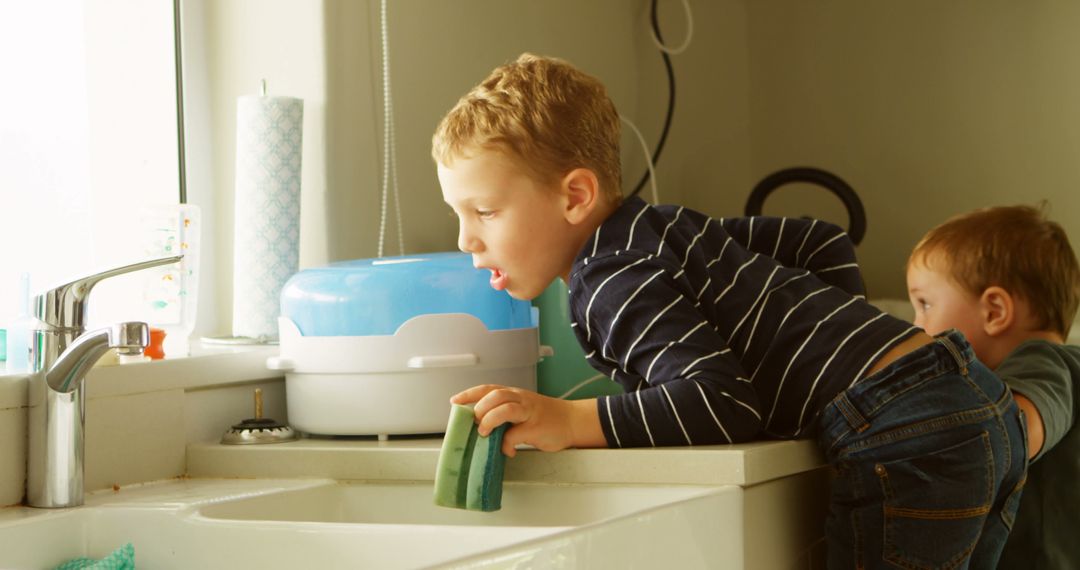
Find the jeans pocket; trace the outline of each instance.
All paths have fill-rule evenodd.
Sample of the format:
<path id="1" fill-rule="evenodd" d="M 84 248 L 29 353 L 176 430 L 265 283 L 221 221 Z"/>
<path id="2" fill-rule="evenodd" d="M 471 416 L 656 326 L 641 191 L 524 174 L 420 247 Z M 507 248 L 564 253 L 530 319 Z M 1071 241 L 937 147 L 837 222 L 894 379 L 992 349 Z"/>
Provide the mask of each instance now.
<path id="1" fill-rule="evenodd" d="M 922 455 L 874 465 L 884 496 L 884 541 L 883 556 L 885 560 L 905 568 L 951 568 L 959 566 L 970 556 L 978 541 L 993 500 L 994 476 L 993 456 L 989 434 L 985 432 L 962 442 Z"/>

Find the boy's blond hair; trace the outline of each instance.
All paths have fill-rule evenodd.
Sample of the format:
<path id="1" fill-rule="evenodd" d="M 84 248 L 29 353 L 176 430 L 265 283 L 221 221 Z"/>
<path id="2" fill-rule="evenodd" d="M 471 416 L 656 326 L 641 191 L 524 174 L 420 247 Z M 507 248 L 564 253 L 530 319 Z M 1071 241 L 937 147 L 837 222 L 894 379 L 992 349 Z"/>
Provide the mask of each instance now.
<path id="1" fill-rule="evenodd" d="M 967 292 L 979 297 L 989 287 L 998 286 L 1027 301 L 1038 320 L 1040 330 L 1052 330 L 1067 337 L 1080 301 L 1080 268 L 1065 232 L 1060 225 L 1047 219 L 1041 209 L 1022 205 L 987 208 L 956 216 L 928 232 L 916 246 L 909 259 L 908 266 L 916 264 L 941 272 Z"/>
<path id="2" fill-rule="evenodd" d="M 439 164 L 447 165 L 479 149 L 503 151 L 531 173 L 536 180 L 546 184 L 554 183 L 573 169 L 583 167 L 591 170 L 597 175 L 603 195 L 617 203 L 621 198 L 620 141 L 620 120 L 614 105 L 601 82 L 562 60 L 524 53 L 514 62 L 498 67 L 482 82 L 467 93 L 441 121 L 433 137 L 432 156 Z"/>

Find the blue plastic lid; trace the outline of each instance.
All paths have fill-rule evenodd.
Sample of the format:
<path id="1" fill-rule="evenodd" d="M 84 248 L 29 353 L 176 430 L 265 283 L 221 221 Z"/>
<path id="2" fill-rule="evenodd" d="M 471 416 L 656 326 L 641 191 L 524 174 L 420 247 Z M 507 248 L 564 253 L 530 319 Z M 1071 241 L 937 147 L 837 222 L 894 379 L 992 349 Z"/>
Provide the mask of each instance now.
<path id="1" fill-rule="evenodd" d="M 490 272 L 473 268 L 470 254 L 445 252 L 340 262 L 323 267 L 306 269 L 292 276 L 283 287 L 281 295 L 281 314 L 293 321 L 304 336 L 346 336 L 391 335 L 407 320 L 425 314 L 465 313 L 479 318 L 489 330 L 525 328 L 535 326 L 530 302 L 511 298 L 505 291 L 496 291 L 490 285 Z"/>

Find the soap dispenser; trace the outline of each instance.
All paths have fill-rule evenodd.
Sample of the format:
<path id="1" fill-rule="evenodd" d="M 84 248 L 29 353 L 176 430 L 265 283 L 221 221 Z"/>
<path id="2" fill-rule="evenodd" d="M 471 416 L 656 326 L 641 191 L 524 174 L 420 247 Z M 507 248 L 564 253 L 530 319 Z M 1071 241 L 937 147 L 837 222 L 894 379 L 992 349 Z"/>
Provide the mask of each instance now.
<path id="1" fill-rule="evenodd" d="M 29 274 L 24 272 L 21 276 L 20 291 L 17 300 L 16 317 L 8 326 L 6 337 L 6 353 L 7 357 L 6 368 L 7 373 L 29 372 L 30 366 L 30 341 L 34 320 L 30 315 Z"/>

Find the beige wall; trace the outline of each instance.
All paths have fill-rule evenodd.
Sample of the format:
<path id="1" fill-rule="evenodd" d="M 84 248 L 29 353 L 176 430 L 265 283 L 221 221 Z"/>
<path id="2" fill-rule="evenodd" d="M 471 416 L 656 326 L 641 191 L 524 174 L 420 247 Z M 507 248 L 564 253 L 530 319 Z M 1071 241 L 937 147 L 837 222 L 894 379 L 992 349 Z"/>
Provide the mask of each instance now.
<path id="1" fill-rule="evenodd" d="M 1080 160 L 1080 37 L 1075 32 L 1080 16 L 1080 4 L 1068 2 L 872 2 L 848 0 L 813 2 L 747 2 L 749 13 L 752 170 L 756 179 L 779 167 L 808 163 L 830 169 L 849 181 L 865 200 L 869 230 L 859 253 L 871 296 L 903 296 L 903 267 L 910 248 L 926 230 L 953 214 L 981 206 L 1050 200 L 1052 217 L 1063 224 L 1075 243 L 1080 237 Z M 777 207 L 800 209 L 777 196 Z"/>
<path id="2" fill-rule="evenodd" d="M 909 248 L 925 230 L 953 213 L 988 204 L 1051 200 L 1054 215 L 1076 236 L 1080 223 L 1067 216 L 1080 202 L 1074 187 L 1080 172 L 1071 158 L 1080 139 L 1080 81 L 1071 74 L 1080 44 L 1069 23 L 1079 21 L 1080 5 L 1043 2 L 889 3 L 726 0 L 694 3 L 694 39 L 688 51 L 673 57 L 678 84 L 675 119 L 659 168 L 661 198 L 720 216 L 740 215 L 752 184 L 778 168 L 807 164 L 831 170 L 852 184 L 866 203 L 869 233 L 859 251 L 871 296 L 903 296 L 903 265 Z M 268 78 L 272 92 L 305 98 L 305 127 L 301 267 L 376 255 L 382 164 L 382 96 L 378 1 L 185 0 L 190 128 L 206 132 L 188 143 L 206 156 L 189 159 L 189 176 L 206 178 L 199 188 L 190 189 L 194 201 L 212 210 L 215 258 L 204 272 L 220 299 L 213 315 L 218 330 L 228 332 L 231 310 L 231 233 L 236 96 L 254 92 L 260 78 Z M 454 249 L 456 227 L 440 199 L 429 151 L 430 134 L 442 114 L 492 68 L 526 50 L 564 57 L 605 81 L 621 112 L 639 125 L 651 145 L 659 136 L 667 95 L 664 67 L 648 33 L 648 0 L 455 1 L 395 0 L 389 3 L 389 28 L 399 177 L 407 252 Z M 792 186 L 767 203 L 766 214 L 811 215 L 846 224 L 840 203 L 820 189 Z M 680 1 L 663 0 L 660 13 L 666 38 L 677 44 L 686 30 Z M 645 166 L 635 138 L 624 134 L 625 185 L 635 184 Z M 386 253 L 396 254 L 395 228 L 390 225 Z"/>

